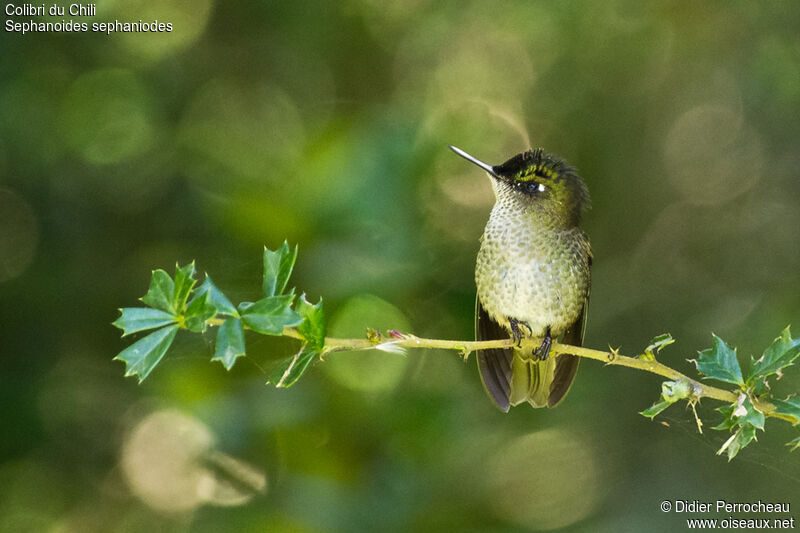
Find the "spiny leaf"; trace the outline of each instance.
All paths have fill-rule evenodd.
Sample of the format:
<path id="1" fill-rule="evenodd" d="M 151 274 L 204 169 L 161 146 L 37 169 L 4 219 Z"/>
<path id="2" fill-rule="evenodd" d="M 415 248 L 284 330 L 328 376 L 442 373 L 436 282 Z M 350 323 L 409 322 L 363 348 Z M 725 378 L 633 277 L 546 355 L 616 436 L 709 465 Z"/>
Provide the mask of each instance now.
<path id="1" fill-rule="evenodd" d="M 766 393 L 770 390 L 770 387 L 766 377 L 764 376 L 759 376 L 755 377 L 751 376 L 746 383 L 751 390 L 753 395 L 756 397 L 760 396 Z"/>
<path id="2" fill-rule="evenodd" d="M 796 339 L 792 339 L 788 325 L 783 331 L 780 336 L 775 339 L 758 360 L 752 361 L 748 383 L 755 378 L 778 373 L 784 368 L 792 364 L 795 359 L 800 355 L 800 338 Z"/>
<path id="3" fill-rule="evenodd" d="M 741 394 L 738 404 L 744 412 L 744 414 L 739 414 L 739 425 L 751 425 L 756 428 L 763 430 L 764 426 L 765 418 L 764 414 L 757 410 L 753 405 L 750 399 L 745 394 Z"/>
<path id="4" fill-rule="evenodd" d="M 282 294 L 287 284 L 295 263 L 297 257 L 298 249 L 297 245 L 292 252 L 287 242 L 285 240 L 281 247 L 277 251 L 272 251 L 265 247 L 263 255 L 263 277 L 262 284 L 263 294 L 267 297 Z"/>
<path id="5" fill-rule="evenodd" d="M 195 294 L 199 295 L 207 292 L 209 296 L 209 302 L 213 304 L 217 310 L 217 313 L 221 315 L 234 316 L 238 316 L 238 313 L 235 307 L 225 295 L 215 286 L 210 277 L 206 274 L 205 282 L 195 290 Z"/>
<path id="6" fill-rule="evenodd" d="M 662 399 L 650 407 L 640 412 L 641 415 L 651 419 L 652 420 L 655 416 L 659 414 L 673 403 Z"/>
<path id="7" fill-rule="evenodd" d="M 671 344 L 675 342 L 674 338 L 669 333 L 665 333 L 657 336 L 651 339 L 650 343 L 645 349 L 645 353 L 650 357 L 648 358 L 654 359 L 655 353 L 659 353 L 662 349 Z"/>
<path id="8" fill-rule="evenodd" d="M 784 415 L 793 418 L 792 424 L 796 425 L 800 423 L 800 396 L 795 396 L 784 400 L 772 399 L 772 403 L 776 406 L 775 413 L 777 414 Z"/>
<path id="9" fill-rule="evenodd" d="M 282 335 L 284 327 L 298 326 L 304 318 L 292 310 L 291 305 L 294 295 L 281 295 L 264 298 L 254 303 L 247 302 L 240 304 L 239 309 L 244 323 L 250 328 L 258 333 L 270 335 Z"/>
<path id="10" fill-rule="evenodd" d="M 174 315 L 158 309 L 148 308 L 121 308 L 121 316 L 112 324 L 123 331 L 123 337 L 136 332 L 156 328 L 175 322 L 176 318 Z"/>
<path id="11" fill-rule="evenodd" d="M 150 307 L 164 311 L 174 315 L 177 311 L 173 303 L 173 296 L 175 287 L 172 278 L 163 270 L 159 269 L 152 272 L 150 285 L 146 295 L 139 299 Z"/>
<path id="12" fill-rule="evenodd" d="M 651 419 L 663 411 L 672 404 L 682 399 L 688 399 L 692 393 L 692 388 L 690 383 L 685 380 L 679 380 L 677 381 L 667 381 L 662 383 L 662 393 L 659 400 L 652 406 L 640 412 L 640 414 Z"/>
<path id="13" fill-rule="evenodd" d="M 309 348 L 319 352 L 323 349 L 326 333 L 326 328 L 325 319 L 321 297 L 317 304 L 312 305 L 306 299 L 305 294 L 302 294 L 296 308 L 297 313 L 303 317 L 303 322 L 297 326 L 297 330 L 304 338 Z"/>
<path id="14" fill-rule="evenodd" d="M 183 267 L 176 264 L 173 298 L 172 303 L 177 312 L 181 312 L 196 281 L 194 278 L 195 266 L 193 260 L 191 263 Z"/>
<path id="15" fill-rule="evenodd" d="M 735 411 L 736 407 L 733 403 L 732 405 L 727 405 L 716 408 L 716 410 L 723 414 L 724 417 L 722 422 L 716 426 L 711 429 L 720 430 L 730 430 L 734 428 L 738 425 L 737 418 L 734 414 L 734 409 Z"/>
<path id="16" fill-rule="evenodd" d="M 144 380 L 163 357 L 173 341 L 179 325 L 172 325 L 155 331 L 128 347 L 117 355 L 114 359 L 123 361 L 126 365 L 126 371 L 125 376 L 137 375 L 140 383 Z"/>
<path id="17" fill-rule="evenodd" d="M 220 361 L 227 370 L 230 370 L 234 365 L 237 358 L 245 355 L 245 346 L 244 333 L 241 318 L 233 317 L 228 319 L 220 326 L 217 334 L 215 352 L 212 361 L 216 360 Z"/>
<path id="18" fill-rule="evenodd" d="M 307 369 L 312 361 L 319 356 L 317 352 L 303 345 L 297 354 L 279 364 L 269 377 L 266 383 L 270 383 L 280 388 L 288 388 L 297 382 L 297 381 Z"/>
<path id="19" fill-rule="evenodd" d="M 738 385 L 744 385 L 741 370 L 736 355 L 736 350 L 729 347 L 722 339 L 713 334 L 714 344 L 712 348 L 699 352 L 697 359 L 694 361 L 699 372 L 705 375 L 706 378 L 710 378 Z"/>
<path id="20" fill-rule="evenodd" d="M 204 333 L 208 325 L 207 321 L 215 316 L 217 312 L 216 307 L 209 300 L 209 292 L 205 292 L 196 296 L 188 303 L 184 316 L 184 322 L 187 329 L 194 332 Z"/>
<path id="21" fill-rule="evenodd" d="M 739 428 L 723 445 L 717 452 L 717 455 L 721 455 L 723 452 L 727 452 L 728 461 L 732 460 L 738 453 L 755 439 L 755 434 L 756 428 L 751 425 L 747 424 Z"/>
<path id="22" fill-rule="evenodd" d="M 723 421 L 712 429 L 721 430 L 736 430 L 718 451 L 717 456 L 727 451 L 728 461 L 732 460 L 740 451 L 756 438 L 756 430 L 764 428 L 765 416 L 755 408 L 750 399 L 745 393 L 740 393 L 736 403 L 717 408 L 724 416 Z"/>

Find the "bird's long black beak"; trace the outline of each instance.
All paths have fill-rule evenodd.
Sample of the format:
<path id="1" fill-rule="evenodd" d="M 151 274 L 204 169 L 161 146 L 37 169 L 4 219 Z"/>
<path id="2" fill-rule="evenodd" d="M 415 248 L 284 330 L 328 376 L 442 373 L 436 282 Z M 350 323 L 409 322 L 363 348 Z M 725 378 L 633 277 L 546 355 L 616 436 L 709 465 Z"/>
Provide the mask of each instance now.
<path id="1" fill-rule="evenodd" d="M 448 145 L 449 148 L 457 154 L 465 159 L 478 166 L 487 172 L 494 177 L 500 179 L 501 177 L 495 172 L 494 167 L 481 161 L 458 148 L 452 145 Z"/>

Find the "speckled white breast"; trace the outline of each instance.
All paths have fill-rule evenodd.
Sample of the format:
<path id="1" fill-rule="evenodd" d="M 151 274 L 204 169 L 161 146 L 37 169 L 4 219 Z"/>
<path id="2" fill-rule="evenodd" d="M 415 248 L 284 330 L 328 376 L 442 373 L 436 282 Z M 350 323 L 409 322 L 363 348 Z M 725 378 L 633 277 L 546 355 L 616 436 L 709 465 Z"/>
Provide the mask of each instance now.
<path id="1" fill-rule="evenodd" d="M 549 326 L 552 336 L 559 336 L 579 317 L 587 297 L 589 288 L 589 245 L 584 233 L 578 227 L 568 228 L 560 227 L 544 213 L 516 209 L 503 203 L 497 203 L 492 211 L 483 236 L 477 259 L 476 274 L 477 291 L 483 306 L 492 319 L 509 330 L 508 316 L 525 322 L 531 327 L 533 336 L 543 336 Z"/>

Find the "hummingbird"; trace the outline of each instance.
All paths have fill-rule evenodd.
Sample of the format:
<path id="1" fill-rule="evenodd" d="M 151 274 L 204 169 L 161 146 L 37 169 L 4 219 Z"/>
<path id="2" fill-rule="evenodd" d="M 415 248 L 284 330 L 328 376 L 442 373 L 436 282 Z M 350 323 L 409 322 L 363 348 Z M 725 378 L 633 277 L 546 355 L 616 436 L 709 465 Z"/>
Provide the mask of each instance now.
<path id="1" fill-rule="evenodd" d="M 488 172 L 495 197 L 495 203 L 480 241 L 475 273 L 477 292 L 475 311 L 476 340 L 513 339 L 516 344 L 512 347 L 477 351 L 478 368 L 485 389 L 497 407 L 506 413 L 511 407 L 527 401 L 532 407 L 554 407 L 565 397 L 576 374 L 580 357 L 566 354 L 548 358 L 553 339 L 572 345 L 582 346 L 591 280 L 592 253 L 587 236 L 580 227 L 582 215 L 589 205 L 588 189 L 574 168 L 556 156 L 545 153 L 541 148 L 523 152 L 496 166 L 489 165 L 453 146 L 448 145 L 455 153 Z M 538 348 L 523 350 L 521 340 L 529 337 L 543 339 Z"/>

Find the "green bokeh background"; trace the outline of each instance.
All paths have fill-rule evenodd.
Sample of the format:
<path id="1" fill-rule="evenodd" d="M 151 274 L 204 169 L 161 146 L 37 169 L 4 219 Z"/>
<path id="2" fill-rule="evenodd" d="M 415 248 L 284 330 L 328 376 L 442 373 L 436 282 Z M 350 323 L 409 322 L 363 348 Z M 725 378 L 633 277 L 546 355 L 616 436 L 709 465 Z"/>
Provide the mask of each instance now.
<path id="1" fill-rule="evenodd" d="M 367 327 L 407 329 L 425 337 L 471 338 L 474 294 L 473 261 L 492 200 L 487 178 L 445 148 L 450 142 L 494 164 L 530 146 L 542 146 L 581 169 L 594 203 L 584 222 L 596 253 L 586 345 L 634 353 L 656 334 L 669 331 L 679 340 L 662 354 L 663 362 L 690 373 L 686 358 L 709 345 L 712 331 L 739 347 L 740 356 L 755 354 L 791 322 L 800 328 L 800 179 L 800 8 L 796 2 L 459 2 L 350 0 L 293 2 L 99 0 L 96 20 L 172 22 L 172 34 L 0 33 L 0 400 L 0 531 L 301 531 L 682 531 L 685 517 L 729 517 L 730 513 L 662 513 L 662 499 L 789 502 L 800 519 L 800 457 L 782 446 L 798 431 L 777 421 L 732 463 L 713 454 L 728 436 L 712 430 L 698 436 L 691 413 L 673 406 L 659 425 L 635 414 L 657 399 L 659 378 L 585 361 L 567 400 L 556 410 L 515 409 L 503 416 L 485 398 L 473 362 L 437 351 L 333 356 L 286 391 L 263 385 L 272 363 L 296 347 L 285 341 L 247 337 L 249 356 L 228 373 L 211 358 L 214 340 L 179 334 L 174 349 L 142 386 L 125 377 L 114 355 L 129 344 L 111 324 L 121 306 L 134 306 L 146 290 L 150 270 L 192 260 L 235 300 L 258 296 L 261 246 L 300 243 L 300 256 L 292 283 L 314 300 L 322 295 L 333 333 L 355 335 Z M 777 391 L 797 390 L 800 372 L 790 369 Z M 698 408 L 708 428 L 716 423 L 713 401 Z"/>

